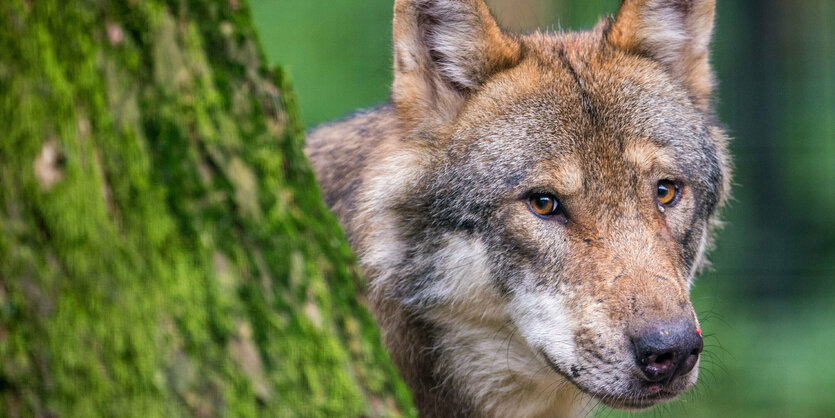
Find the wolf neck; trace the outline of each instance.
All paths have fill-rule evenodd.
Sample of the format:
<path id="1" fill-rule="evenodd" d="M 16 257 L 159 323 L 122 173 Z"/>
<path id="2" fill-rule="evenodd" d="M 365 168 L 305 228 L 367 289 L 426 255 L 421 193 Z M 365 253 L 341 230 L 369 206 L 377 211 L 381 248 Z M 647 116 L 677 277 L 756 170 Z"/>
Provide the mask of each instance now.
<path id="1" fill-rule="evenodd" d="M 393 308 L 422 319 L 422 325 L 430 331 L 411 341 L 402 324 L 384 327 L 388 333 L 400 334 L 392 340 L 409 345 L 409 349 L 393 348 L 396 353 L 432 352 L 431 364 L 414 364 L 414 356 L 398 359 L 402 369 L 414 368 L 413 373 L 421 376 L 421 381 L 431 381 L 436 386 L 427 388 L 429 392 L 420 396 L 435 398 L 432 391 L 447 399 L 435 399 L 437 405 L 447 405 L 442 415 L 508 416 L 575 416 L 574 401 L 582 398 L 570 383 L 551 371 L 524 341 L 509 318 L 503 299 L 493 283 L 487 252 L 482 241 L 469 235 L 450 233 L 438 238 L 442 247 L 427 258 L 433 266 L 429 270 L 436 272 L 426 285 Z M 390 286 L 397 287 L 400 277 L 378 277 L 372 288 L 377 295 L 391 295 Z M 466 403 L 468 411 L 460 409 Z"/>
<path id="2" fill-rule="evenodd" d="M 441 248 L 425 258 L 432 266 L 421 271 L 435 271 L 427 282 L 422 278 L 409 279 L 397 274 L 377 276 L 371 284 L 373 305 L 383 308 L 376 313 L 382 323 L 388 345 L 405 376 L 416 389 L 415 398 L 424 414 L 438 416 L 554 416 L 561 417 L 578 415 L 578 406 L 583 406 L 584 397 L 568 382 L 553 372 L 521 338 L 519 332 L 510 320 L 501 296 L 492 281 L 487 252 L 479 239 L 465 234 L 448 233 L 438 239 Z M 407 298 L 391 298 L 400 293 L 401 286 L 412 286 L 416 282 L 427 283 L 409 292 Z"/>
<path id="3" fill-rule="evenodd" d="M 423 364 L 424 368 L 414 370 L 421 382 L 432 382 L 436 386 L 423 386 L 415 395 L 423 414 L 430 416 L 538 417 L 565 417 L 580 416 L 587 399 L 574 386 L 542 364 L 521 340 L 517 338 L 510 326 L 501 329 L 473 324 L 459 324 L 457 328 L 437 328 L 436 339 L 432 341 L 434 349 L 431 365 Z M 416 341 L 417 352 L 428 351 L 421 342 Z M 496 365 L 503 365 L 501 373 L 496 371 Z M 398 363 L 403 364 L 411 359 L 399 359 Z"/>

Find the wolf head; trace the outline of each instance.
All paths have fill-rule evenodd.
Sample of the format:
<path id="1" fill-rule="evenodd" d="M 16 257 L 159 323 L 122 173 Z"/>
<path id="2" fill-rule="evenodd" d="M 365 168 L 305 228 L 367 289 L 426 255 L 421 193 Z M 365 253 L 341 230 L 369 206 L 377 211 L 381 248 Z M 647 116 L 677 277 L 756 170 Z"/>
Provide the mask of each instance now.
<path id="1" fill-rule="evenodd" d="M 715 5 L 713 0 L 625 0 L 614 19 L 601 21 L 591 32 L 508 34 L 499 29 L 482 0 L 396 0 L 394 24 L 394 79 L 392 95 L 399 138 L 379 145 L 380 163 L 369 167 L 357 202 L 353 239 L 370 280 L 372 302 L 394 358 L 412 387 L 422 411 L 443 411 L 439 404 L 453 402 L 464 411 L 492 415 L 546 414 L 576 398 L 576 390 L 616 408 L 641 409 L 675 397 L 695 384 L 702 345 L 700 326 L 688 296 L 694 275 L 703 264 L 712 221 L 728 192 L 729 176 L 725 135 L 711 112 L 712 79 L 708 57 Z"/>

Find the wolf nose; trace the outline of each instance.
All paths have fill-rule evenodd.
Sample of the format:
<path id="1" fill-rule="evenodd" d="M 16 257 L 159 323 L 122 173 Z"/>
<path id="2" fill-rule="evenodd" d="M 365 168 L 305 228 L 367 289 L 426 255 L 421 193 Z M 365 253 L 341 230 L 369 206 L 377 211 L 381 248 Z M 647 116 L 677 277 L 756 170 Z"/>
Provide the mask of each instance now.
<path id="1" fill-rule="evenodd" d="M 668 382 L 677 377 L 689 373 L 695 366 L 703 347 L 702 337 L 689 320 L 673 323 L 661 324 L 652 328 L 638 337 L 632 339 L 638 364 L 646 379 L 652 382 Z"/>

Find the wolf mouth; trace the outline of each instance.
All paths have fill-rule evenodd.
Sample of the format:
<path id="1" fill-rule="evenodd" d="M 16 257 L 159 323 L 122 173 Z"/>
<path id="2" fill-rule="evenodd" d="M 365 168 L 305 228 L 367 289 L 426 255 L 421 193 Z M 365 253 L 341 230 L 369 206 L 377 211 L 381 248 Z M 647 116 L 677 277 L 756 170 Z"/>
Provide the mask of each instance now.
<path id="1" fill-rule="evenodd" d="M 670 393 L 630 397 L 619 397 L 592 395 L 601 400 L 602 403 L 612 408 L 624 410 L 643 410 L 652 407 L 661 402 L 668 401 L 674 399 L 677 395 Z"/>
<path id="2" fill-rule="evenodd" d="M 656 388 L 652 393 L 637 393 L 625 396 L 611 393 L 605 393 L 595 390 L 589 389 L 575 380 L 572 375 L 561 370 L 557 365 L 544 351 L 540 350 L 540 353 L 550 368 L 571 383 L 581 391 L 599 400 L 604 404 L 614 409 L 629 410 L 643 410 L 652 407 L 661 402 L 669 401 L 675 399 L 680 393 L 674 392 L 660 388 Z"/>

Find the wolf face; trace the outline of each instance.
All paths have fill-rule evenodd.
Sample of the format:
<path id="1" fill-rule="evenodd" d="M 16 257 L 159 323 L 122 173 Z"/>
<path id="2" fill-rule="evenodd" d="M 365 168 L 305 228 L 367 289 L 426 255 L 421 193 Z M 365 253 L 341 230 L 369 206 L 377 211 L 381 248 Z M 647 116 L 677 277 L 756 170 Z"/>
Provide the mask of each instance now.
<path id="1" fill-rule="evenodd" d="M 370 300 L 394 360 L 411 387 L 423 415 L 570 415 L 581 397 L 591 396 L 615 408 L 642 409 L 672 398 L 695 385 L 702 345 L 700 328 L 688 296 L 693 277 L 703 263 L 713 216 L 728 194 L 729 175 L 725 137 L 710 108 L 712 83 L 707 50 L 713 21 L 713 0 L 626 0 L 614 21 L 605 20 L 590 32 L 508 35 L 498 29 L 482 0 L 396 0 L 394 25 L 395 73 L 391 105 L 313 131 L 307 149 L 327 199 L 345 227 L 370 282 Z"/>

